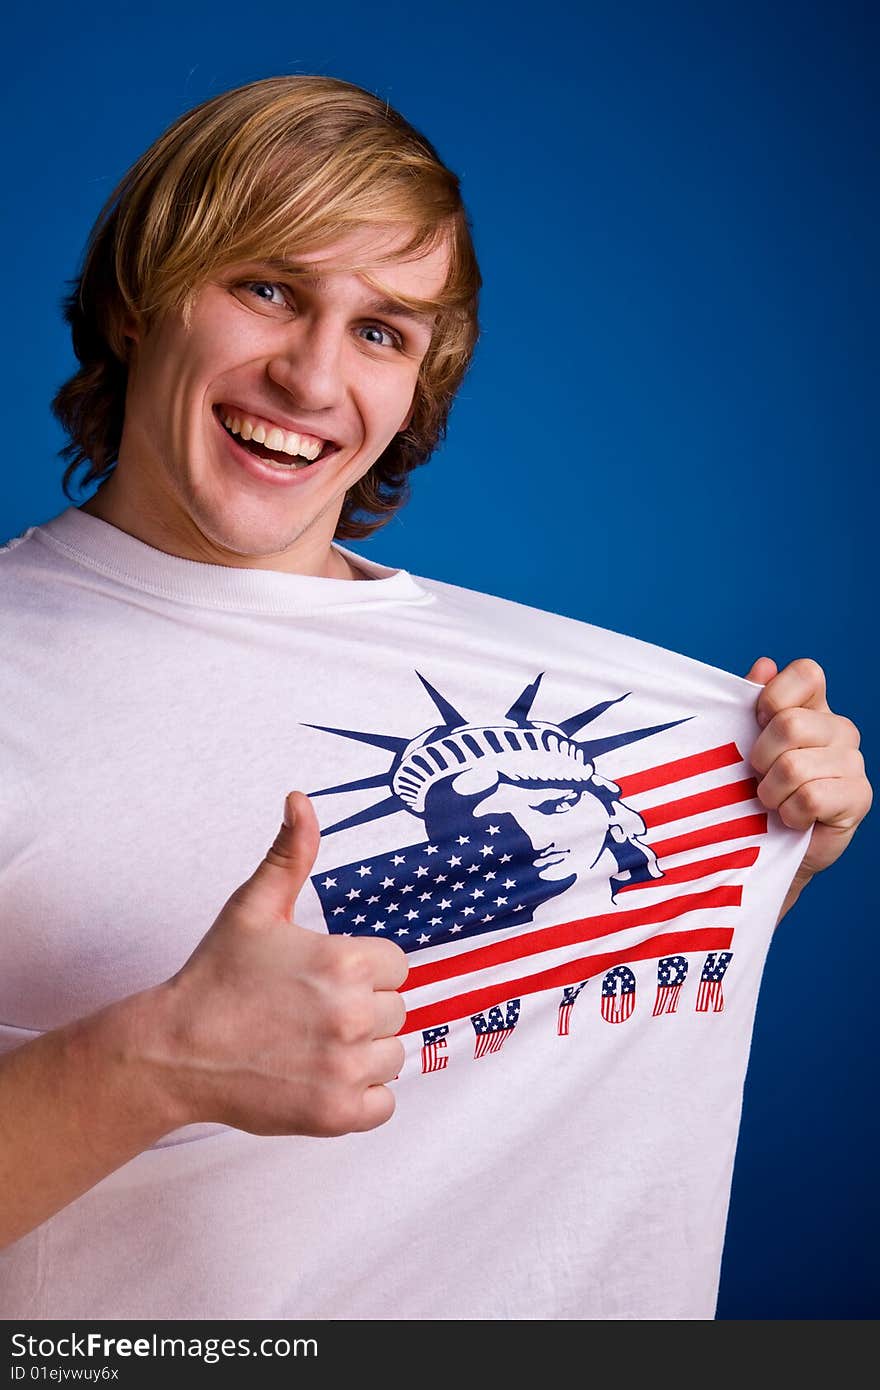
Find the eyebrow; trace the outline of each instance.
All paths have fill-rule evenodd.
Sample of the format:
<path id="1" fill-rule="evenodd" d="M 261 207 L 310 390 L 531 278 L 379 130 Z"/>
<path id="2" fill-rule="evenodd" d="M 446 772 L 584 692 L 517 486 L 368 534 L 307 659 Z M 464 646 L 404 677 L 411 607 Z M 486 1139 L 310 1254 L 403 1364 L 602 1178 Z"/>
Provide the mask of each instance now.
<path id="1" fill-rule="evenodd" d="M 383 297 L 368 302 L 361 306 L 363 312 L 389 315 L 407 319 L 420 324 L 431 331 L 435 325 L 436 312 L 418 310 L 394 298 Z M 283 259 L 269 258 L 254 263 L 263 265 L 275 271 L 294 277 L 319 291 L 327 290 L 329 283 L 325 277 L 308 273 L 303 266 Z"/>

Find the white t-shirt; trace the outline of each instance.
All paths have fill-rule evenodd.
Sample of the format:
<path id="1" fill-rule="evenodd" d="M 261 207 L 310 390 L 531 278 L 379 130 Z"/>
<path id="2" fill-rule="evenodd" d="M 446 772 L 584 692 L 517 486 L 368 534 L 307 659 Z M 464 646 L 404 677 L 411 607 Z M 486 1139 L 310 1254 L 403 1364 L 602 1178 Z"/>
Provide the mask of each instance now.
<path id="1" fill-rule="evenodd" d="M 176 973 L 274 838 L 286 792 L 297 787 L 311 795 L 322 830 L 320 852 L 295 917 L 316 932 L 383 933 L 410 953 L 404 1061 L 390 1123 L 342 1138 L 260 1137 L 215 1124 L 185 1127 L 170 1134 L 0 1254 L 0 1316 L 10 1319 L 706 1319 L 714 1313 L 737 1130 L 759 979 L 778 912 L 808 840 L 762 808 L 748 754 L 757 736 L 755 684 L 651 644 L 498 597 L 381 566 L 339 546 L 370 578 L 354 581 L 206 565 L 163 553 L 73 506 L 0 549 L 0 742 L 0 1049 L 5 1050 Z"/>

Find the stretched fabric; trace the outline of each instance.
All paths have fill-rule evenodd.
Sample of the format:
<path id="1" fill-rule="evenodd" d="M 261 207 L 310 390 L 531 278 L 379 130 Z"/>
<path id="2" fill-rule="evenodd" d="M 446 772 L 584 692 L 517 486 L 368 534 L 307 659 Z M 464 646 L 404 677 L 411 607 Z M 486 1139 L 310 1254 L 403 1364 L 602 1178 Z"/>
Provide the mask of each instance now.
<path id="1" fill-rule="evenodd" d="M 205 565 L 167 554 L 72 506 L 0 549 L 0 737 L 0 1049 L 4 1050 L 174 974 L 272 842 L 289 789 L 308 792 L 321 824 L 320 853 L 296 909 L 296 921 L 315 932 L 391 938 L 407 952 L 405 1056 L 391 1121 L 375 1130 L 332 1139 L 254 1136 L 217 1123 L 176 1129 L 0 1255 L 0 1316 L 8 1318 L 703 1319 L 714 1314 L 737 1131 L 760 977 L 779 909 L 808 840 L 761 806 L 748 756 L 756 737 L 757 685 L 674 652 L 579 621 L 372 562 L 339 545 L 364 576 L 354 581 Z"/>

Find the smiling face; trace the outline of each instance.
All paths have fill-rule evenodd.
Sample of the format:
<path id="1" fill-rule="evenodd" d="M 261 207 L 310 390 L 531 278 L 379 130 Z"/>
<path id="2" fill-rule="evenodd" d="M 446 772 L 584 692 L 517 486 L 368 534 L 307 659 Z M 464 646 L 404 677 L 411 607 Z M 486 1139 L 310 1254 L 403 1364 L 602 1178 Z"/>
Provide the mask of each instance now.
<path id="1" fill-rule="evenodd" d="M 377 292 L 355 272 L 317 272 L 308 282 L 257 261 L 224 267 L 200 290 L 188 330 L 179 311 L 170 313 L 143 334 L 134 320 L 128 323 L 132 344 L 122 437 L 116 469 L 83 509 L 166 552 L 206 563 L 350 578 L 349 565 L 331 544 L 346 493 L 408 423 L 421 362 L 430 346 L 432 323 L 386 305 L 376 309 Z M 237 414 L 334 442 L 337 450 L 300 469 L 283 469 L 258 459 L 231 437 L 221 421 Z M 427 299 L 439 297 L 446 280 L 449 248 L 445 245 L 417 259 L 370 266 L 370 271 L 392 292 Z M 407 231 L 356 232 L 314 254 L 297 255 L 298 266 L 337 257 L 367 261 L 405 244 Z"/>

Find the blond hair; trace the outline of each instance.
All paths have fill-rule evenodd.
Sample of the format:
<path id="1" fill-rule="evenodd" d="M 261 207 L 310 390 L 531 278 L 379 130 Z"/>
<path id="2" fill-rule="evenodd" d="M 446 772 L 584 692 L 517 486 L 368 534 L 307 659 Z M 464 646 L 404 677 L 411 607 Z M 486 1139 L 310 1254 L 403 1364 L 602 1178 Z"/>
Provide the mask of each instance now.
<path id="1" fill-rule="evenodd" d="M 365 538 L 387 522 L 409 497 L 408 473 L 428 459 L 445 436 L 451 403 L 468 369 L 479 336 L 478 301 L 482 282 L 458 177 L 443 164 L 434 146 L 385 101 L 348 81 L 320 75 L 291 75 L 262 79 L 211 98 L 178 118 L 128 170 L 106 201 L 89 235 L 80 273 L 62 304 L 80 368 L 56 393 L 51 408 L 71 440 L 59 453 L 70 461 L 63 477 L 64 493 L 79 465 L 89 464 L 79 487 L 109 476 L 119 456 L 128 370 L 123 318 L 132 313 L 147 327 L 168 311 L 179 310 L 188 326 L 199 287 L 223 264 L 318 251 L 357 228 L 401 226 L 413 235 L 382 260 L 410 259 L 448 242 L 451 255 L 446 283 L 437 301 L 394 296 L 416 309 L 437 313 L 431 343 L 419 369 L 411 421 L 345 496 L 335 533 L 337 539 Z M 358 270 L 375 289 L 386 289 L 360 266 L 323 259 L 320 268 Z"/>

